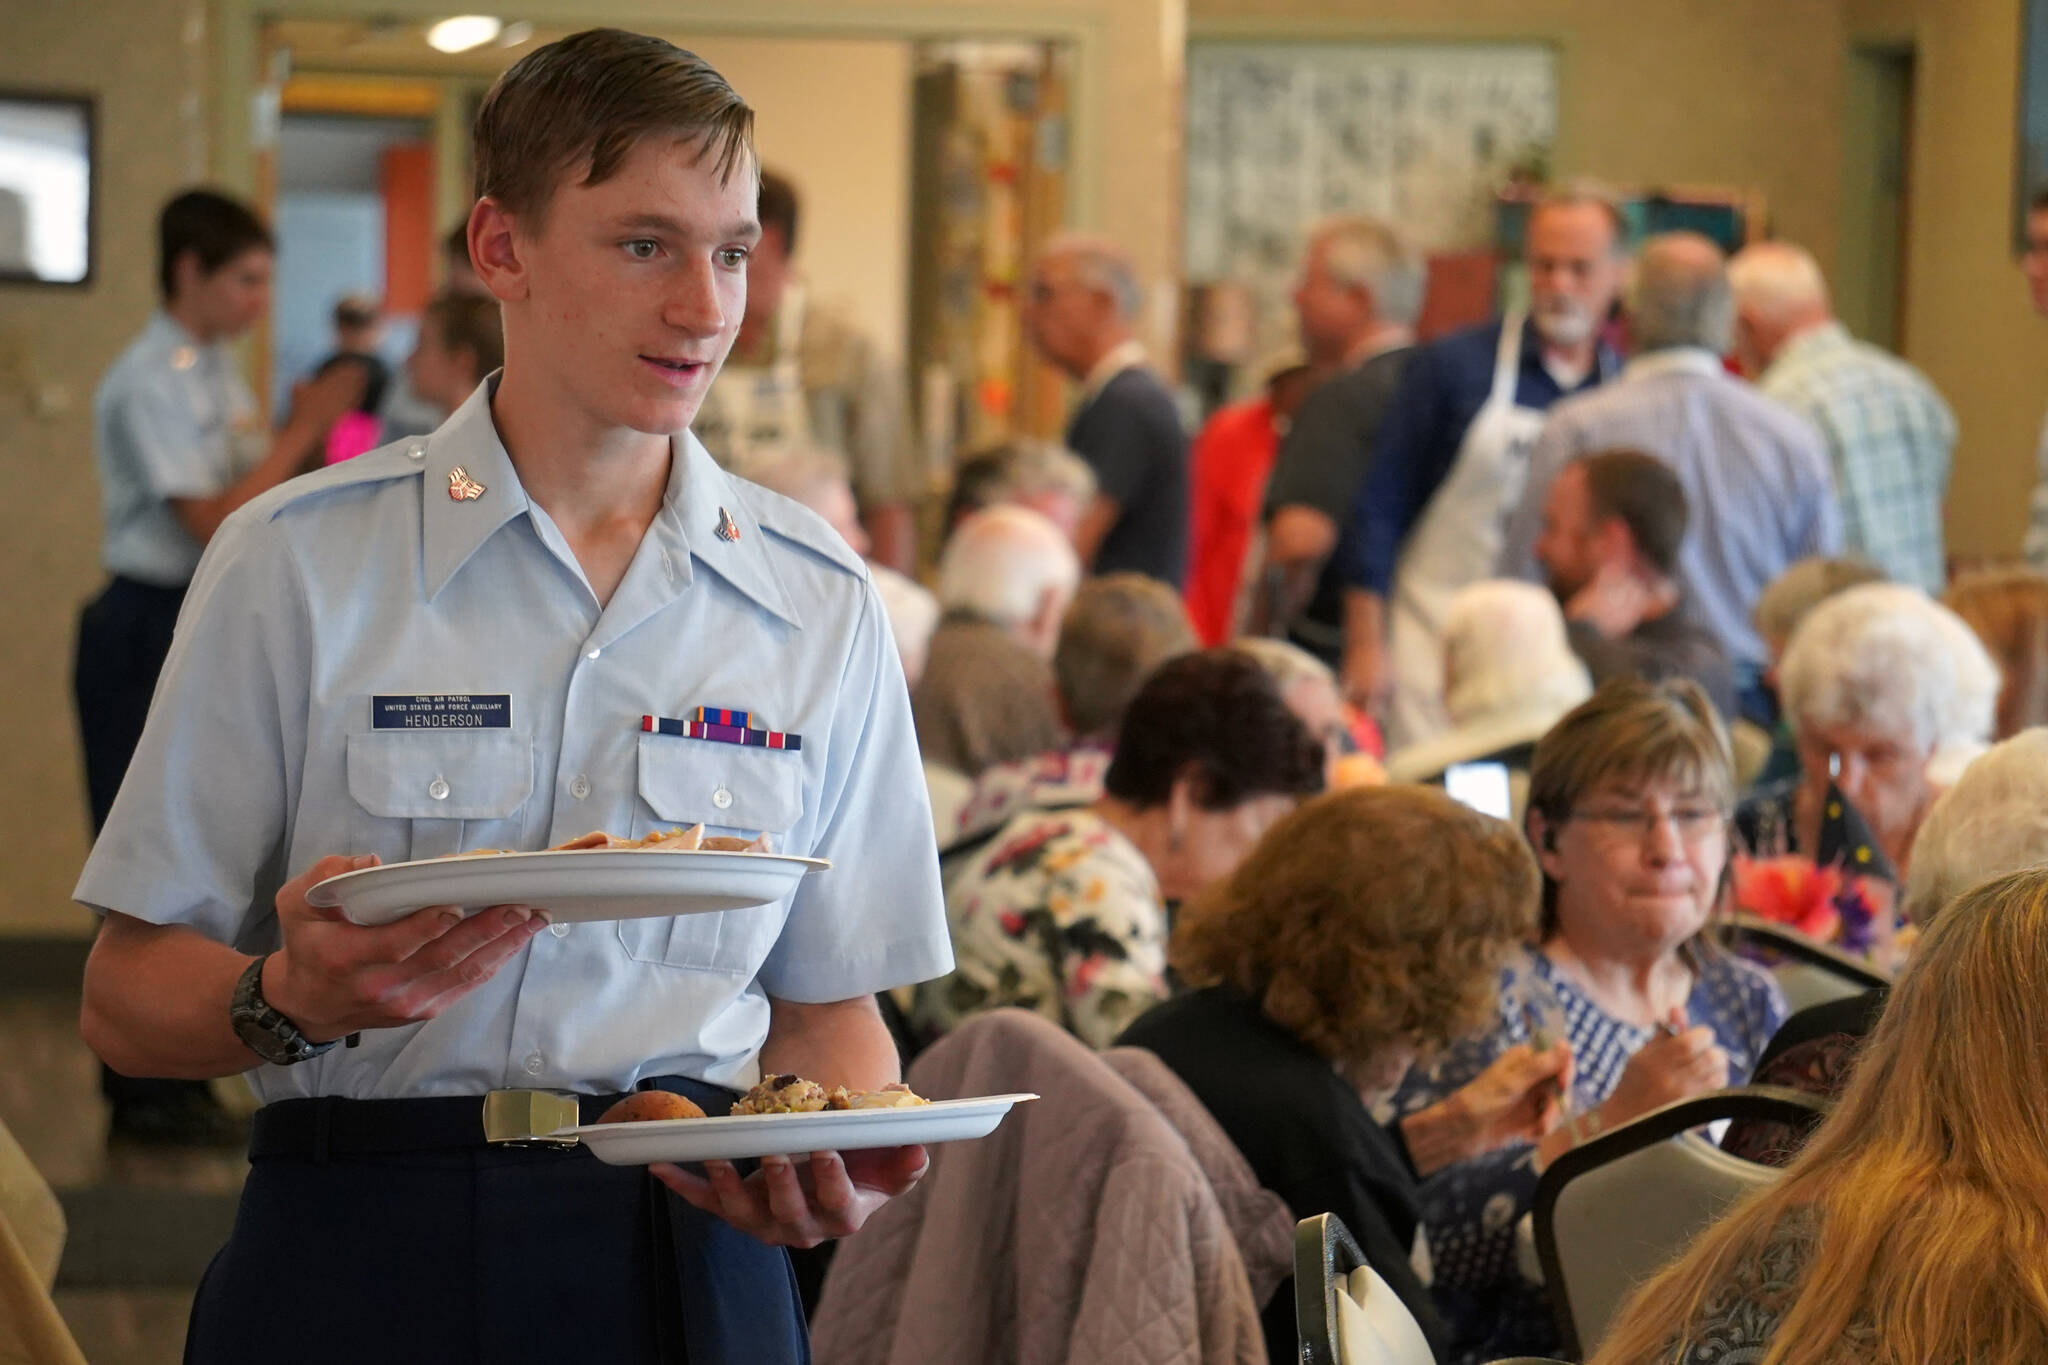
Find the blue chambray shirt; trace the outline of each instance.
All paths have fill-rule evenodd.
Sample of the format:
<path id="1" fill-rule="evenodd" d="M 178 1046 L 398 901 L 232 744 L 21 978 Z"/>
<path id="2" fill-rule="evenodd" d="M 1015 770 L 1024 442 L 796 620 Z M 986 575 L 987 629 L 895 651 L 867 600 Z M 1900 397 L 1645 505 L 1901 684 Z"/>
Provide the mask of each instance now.
<path id="1" fill-rule="evenodd" d="M 102 379 L 94 399 L 95 455 L 101 491 L 104 534 L 102 557 L 108 572 L 166 588 L 188 584 L 201 558 L 201 548 L 168 506 L 173 497 L 211 498 L 226 490 L 260 458 L 262 438 L 256 402 L 224 344 L 200 345 L 170 317 L 159 310 Z"/>
<path id="2" fill-rule="evenodd" d="M 363 1033 L 360 1047 L 251 1073 L 260 1098 L 448 1096 L 511 1086 L 607 1091 L 662 1073 L 744 1085 L 769 1024 L 769 995 L 801 1002 L 835 1001 L 944 974 L 953 964 L 908 696 L 882 608 L 859 558 L 812 512 L 720 470 L 691 435 L 677 436 L 666 498 L 610 602 L 601 609 L 559 529 L 525 494 L 489 416 L 490 380 L 438 431 L 286 484 L 237 511 L 215 539 L 191 588 L 139 750 L 75 893 L 88 906 L 191 929 L 251 953 L 277 945 L 274 888 L 327 853 L 376 853 L 388 862 L 479 847 L 539 850 L 593 829 L 632 835 L 702 821 L 712 833 L 770 833 L 778 850 L 833 860 L 780 905 L 716 914 L 550 926 L 484 985 L 430 1022 Z M 372 726 L 373 696 L 509 694 L 506 728 L 389 730 Z M 696 704 L 752 710 L 766 727 L 802 735 L 800 752 L 744 747 L 642 732 L 642 715 L 681 717 Z M 487 491 L 473 502 L 450 499 L 450 474 L 459 465 Z M 714 534 L 724 513 L 740 531 L 736 541 Z"/>

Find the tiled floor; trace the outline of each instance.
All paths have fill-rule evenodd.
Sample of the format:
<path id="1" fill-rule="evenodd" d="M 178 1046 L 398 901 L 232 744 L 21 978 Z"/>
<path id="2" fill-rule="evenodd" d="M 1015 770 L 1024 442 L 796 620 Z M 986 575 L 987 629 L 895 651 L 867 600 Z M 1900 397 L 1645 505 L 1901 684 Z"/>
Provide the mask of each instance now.
<path id="1" fill-rule="evenodd" d="M 180 1231 L 142 1225 L 162 1201 L 137 1199 L 133 1223 L 126 1220 L 120 1190 L 176 1190 L 231 1198 L 239 1189 L 246 1167 L 240 1152 L 107 1152 L 104 1109 L 97 1092 L 97 1063 L 78 1037 L 76 994 L 53 990 L 0 994 L 0 1114 L 32 1161 L 61 1195 L 90 1188 L 114 1194 L 94 1202 L 96 1227 L 74 1226 L 55 1301 L 91 1365 L 169 1365 L 180 1360 L 192 1285 L 95 1283 L 121 1257 L 99 1255 L 127 1238 L 162 1240 Z M 239 1099 L 240 1087 L 225 1088 Z"/>

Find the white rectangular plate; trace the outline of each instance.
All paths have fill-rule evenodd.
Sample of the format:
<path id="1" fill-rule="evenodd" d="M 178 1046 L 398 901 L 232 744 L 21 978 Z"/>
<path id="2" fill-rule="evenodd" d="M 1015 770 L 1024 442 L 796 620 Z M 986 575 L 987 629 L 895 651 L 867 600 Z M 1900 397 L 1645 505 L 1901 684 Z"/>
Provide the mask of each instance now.
<path id="1" fill-rule="evenodd" d="M 497 904 L 525 905 L 548 911 L 557 922 L 657 917 L 743 909 L 776 902 L 791 894 L 805 875 L 831 866 L 824 860 L 766 853 L 644 850 L 574 850 L 480 855 L 396 863 L 342 874 L 314 885 L 307 900 L 318 907 L 338 907 L 349 920 L 362 925 L 381 925 L 428 906 L 447 904 L 474 910 Z"/>
<path id="2" fill-rule="evenodd" d="M 976 1139 L 990 1134 L 1014 1105 L 1039 1098 L 1034 1094 L 1006 1094 L 899 1108 L 734 1116 L 585 1125 L 572 1130 L 600 1161 L 614 1165 L 746 1159 L 770 1155 L 800 1156 L 822 1151 L 841 1151 Z"/>

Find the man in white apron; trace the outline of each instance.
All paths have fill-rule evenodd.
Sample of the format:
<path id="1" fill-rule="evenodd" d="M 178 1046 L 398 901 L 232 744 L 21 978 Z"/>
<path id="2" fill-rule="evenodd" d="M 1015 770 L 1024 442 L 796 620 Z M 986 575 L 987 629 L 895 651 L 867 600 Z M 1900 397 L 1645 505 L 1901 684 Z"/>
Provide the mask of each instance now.
<path id="1" fill-rule="evenodd" d="M 1376 455 L 1336 554 L 1347 587 L 1343 678 L 1349 698 L 1383 717 L 1391 750 L 1418 742 L 1444 729 L 1441 627 L 1447 601 L 1459 588 L 1493 575 L 1505 518 L 1522 493 L 1528 451 L 1552 402 L 1603 382 L 1619 365 L 1598 334 L 1622 283 L 1625 242 L 1624 222 L 1611 202 L 1577 192 L 1544 200 L 1531 211 L 1526 235 L 1531 307 L 1494 323 L 1449 334 L 1417 350 L 1380 431 Z"/>
<path id="2" fill-rule="evenodd" d="M 790 266 L 797 239 L 798 198 L 789 180 L 764 170 L 759 207 L 763 238 L 749 259 L 747 312 L 731 357 L 708 392 L 692 431 L 725 469 L 749 479 L 765 459 L 801 449 L 821 448 L 845 455 L 874 560 L 906 573 L 915 566 L 915 502 L 925 491 L 908 425 L 902 377 L 850 320 L 811 304 Z"/>

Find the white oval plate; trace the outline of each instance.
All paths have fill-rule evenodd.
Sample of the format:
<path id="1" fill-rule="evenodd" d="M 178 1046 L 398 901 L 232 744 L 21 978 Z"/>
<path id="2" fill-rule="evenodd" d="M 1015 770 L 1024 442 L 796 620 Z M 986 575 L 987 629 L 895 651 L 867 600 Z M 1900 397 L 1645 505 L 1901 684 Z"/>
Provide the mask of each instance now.
<path id="1" fill-rule="evenodd" d="M 790 895 L 805 875 L 831 866 L 824 860 L 778 854 L 716 851 L 575 850 L 454 857 L 390 864 L 342 874 L 312 886 L 306 898 L 313 906 L 339 908 L 347 919 L 362 925 L 383 925 L 426 906 L 450 904 L 473 910 L 499 904 L 518 904 L 543 909 L 559 922 L 628 919 L 726 911 L 773 903 Z"/>
<path id="2" fill-rule="evenodd" d="M 1022 1093 L 946 1101 L 905 1108 L 752 1115 L 585 1125 L 572 1130 L 600 1161 L 613 1165 L 748 1159 L 770 1155 L 798 1156 L 823 1151 L 843 1151 L 975 1139 L 989 1135 L 1013 1106 L 1039 1097 Z"/>

